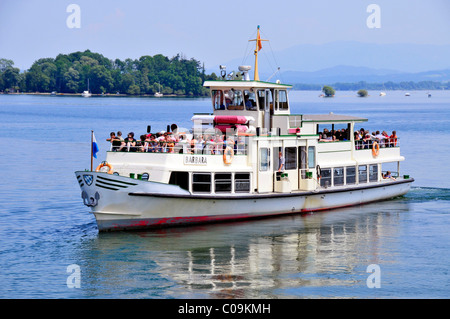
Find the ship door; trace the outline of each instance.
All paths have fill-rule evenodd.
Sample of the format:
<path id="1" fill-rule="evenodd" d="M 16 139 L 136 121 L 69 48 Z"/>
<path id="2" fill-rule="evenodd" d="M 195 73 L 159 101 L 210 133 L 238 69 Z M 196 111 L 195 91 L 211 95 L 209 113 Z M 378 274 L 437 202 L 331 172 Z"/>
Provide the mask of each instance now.
<path id="1" fill-rule="evenodd" d="M 271 160 L 272 155 L 271 152 L 271 148 L 268 141 L 258 141 L 258 178 L 257 185 L 259 193 L 269 192 L 273 192 L 273 173 L 272 168 L 273 164 Z"/>
<path id="2" fill-rule="evenodd" d="M 259 102 L 260 106 L 260 110 L 264 110 L 263 126 L 265 133 L 270 131 L 271 127 L 271 113 L 273 113 L 273 103 L 272 94 L 271 90 L 267 89 L 263 90 L 259 90 L 258 93 Z"/>
<path id="3" fill-rule="evenodd" d="M 301 189 L 303 188 L 303 180 L 306 180 L 307 164 L 307 150 L 306 146 L 299 146 L 298 149 L 298 166 L 299 176 L 298 180 L 299 184 L 298 183 L 298 188 Z"/>

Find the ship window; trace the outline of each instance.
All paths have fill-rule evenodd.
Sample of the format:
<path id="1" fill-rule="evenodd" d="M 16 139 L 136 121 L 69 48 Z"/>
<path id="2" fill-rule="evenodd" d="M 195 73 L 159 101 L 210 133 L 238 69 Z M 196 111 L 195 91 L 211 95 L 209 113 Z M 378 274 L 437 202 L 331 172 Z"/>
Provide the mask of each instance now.
<path id="1" fill-rule="evenodd" d="M 231 90 L 230 93 L 231 100 L 231 104 L 227 104 L 227 109 L 232 110 L 244 110 L 243 97 L 242 91 L 238 90 Z"/>
<path id="2" fill-rule="evenodd" d="M 358 166 L 358 177 L 359 183 L 367 183 L 367 165 L 360 165 L 362 166 Z"/>
<path id="3" fill-rule="evenodd" d="M 265 103 L 265 91 L 263 90 L 258 90 L 258 97 L 259 109 L 260 111 L 264 111 Z"/>
<path id="4" fill-rule="evenodd" d="M 187 172 L 182 172 L 173 171 L 171 174 L 169 182 L 169 184 L 176 185 L 180 186 L 182 189 L 189 190 L 189 173 Z"/>
<path id="5" fill-rule="evenodd" d="M 288 110 L 287 93 L 285 90 L 280 90 L 282 91 L 278 91 L 278 98 L 279 106 L 279 110 Z"/>
<path id="6" fill-rule="evenodd" d="M 248 90 L 245 90 L 244 93 L 244 102 L 246 110 L 256 111 L 257 110 L 255 93 Z"/>
<path id="7" fill-rule="evenodd" d="M 264 90 L 258 90 L 258 97 L 259 109 L 260 111 L 264 111 L 265 110 L 266 102 L 266 98 L 267 98 L 267 102 L 269 106 L 269 110 L 271 108 L 273 108 L 272 91 L 268 90 L 267 92 L 267 96 L 266 95 L 266 91 Z"/>
<path id="8" fill-rule="evenodd" d="M 232 90 L 224 90 L 224 94 L 225 104 L 228 109 L 228 106 L 232 105 L 232 104 L 234 97 L 234 91 Z"/>
<path id="9" fill-rule="evenodd" d="M 315 146 L 309 146 L 308 149 L 308 167 L 310 168 L 314 168 L 315 166 Z"/>
<path id="10" fill-rule="evenodd" d="M 232 186 L 231 177 L 231 173 L 216 173 L 215 176 L 215 192 L 218 193 L 225 192 L 230 193 L 231 191 Z"/>
<path id="11" fill-rule="evenodd" d="M 211 191 L 211 174 L 209 173 L 193 173 L 193 177 L 192 188 L 193 192 L 197 192 L 210 193 Z"/>
<path id="12" fill-rule="evenodd" d="M 285 168 L 286 170 L 297 169 L 297 152 L 296 147 L 286 147 L 285 150 Z"/>
<path id="13" fill-rule="evenodd" d="M 378 179 L 378 165 L 376 164 L 374 165 L 370 165 L 369 168 L 369 181 L 372 182 L 376 182 Z"/>
<path id="14" fill-rule="evenodd" d="M 346 141 L 350 140 L 350 123 L 335 123 L 331 124 L 317 124 L 317 134 L 319 134 L 319 139 L 322 141 Z"/>
<path id="15" fill-rule="evenodd" d="M 236 173 L 235 176 L 235 191 L 236 193 L 243 192 L 249 192 L 250 190 L 250 174 L 248 173 Z"/>
<path id="16" fill-rule="evenodd" d="M 346 167 L 346 185 L 355 184 L 356 180 L 356 170 L 355 166 L 350 166 L 352 167 Z"/>
<path id="17" fill-rule="evenodd" d="M 331 168 L 323 168 L 322 170 L 321 168 L 321 172 L 320 185 L 323 187 L 327 187 L 331 186 Z"/>
<path id="18" fill-rule="evenodd" d="M 213 104 L 215 110 L 225 110 L 224 98 L 223 93 L 221 90 L 212 90 L 212 94 Z"/>
<path id="19" fill-rule="evenodd" d="M 344 168 L 342 167 L 336 167 L 338 168 L 334 168 L 333 173 L 333 180 L 334 186 L 339 186 L 344 184 Z"/>
<path id="20" fill-rule="evenodd" d="M 261 148 L 260 151 L 260 171 L 265 171 L 269 170 L 270 162 L 270 152 L 268 148 Z"/>

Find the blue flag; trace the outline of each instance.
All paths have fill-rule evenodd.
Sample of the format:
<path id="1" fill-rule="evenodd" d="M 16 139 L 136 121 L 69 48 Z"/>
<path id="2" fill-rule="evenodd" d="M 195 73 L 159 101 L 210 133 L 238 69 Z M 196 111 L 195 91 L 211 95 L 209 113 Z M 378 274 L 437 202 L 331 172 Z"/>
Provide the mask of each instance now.
<path id="1" fill-rule="evenodd" d="M 92 153 L 95 158 L 97 158 L 97 155 L 96 155 L 99 150 L 95 137 L 94 133 L 92 133 Z"/>

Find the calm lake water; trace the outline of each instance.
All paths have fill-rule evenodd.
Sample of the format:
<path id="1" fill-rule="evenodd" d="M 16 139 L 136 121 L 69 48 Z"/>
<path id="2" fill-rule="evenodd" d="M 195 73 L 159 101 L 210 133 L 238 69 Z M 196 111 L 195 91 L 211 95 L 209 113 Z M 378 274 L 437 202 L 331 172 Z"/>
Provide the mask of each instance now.
<path id="1" fill-rule="evenodd" d="M 111 131 L 145 133 L 147 125 L 152 125 L 152 131 L 165 130 L 167 124 L 177 123 L 180 127 L 191 127 L 190 119 L 193 112 L 211 112 L 210 99 L 95 97 L 91 98 L 14 95 L 0 95 L 0 135 L 2 139 L 0 193 L 0 298 L 446 298 L 450 297 L 449 268 L 450 171 L 447 164 L 450 151 L 450 91 L 433 91 L 430 99 L 425 91 L 413 91 L 408 98 L 403 91 L 388 92 L 384 98 L 373 92 L 366 98 L 357 98 L 355 92 L 338 92 L 333 99 L 318 98 L 319 92 L 292 91 L 290 97 L 292 113 L 303 114 L 333 113 L 360 116 L 370 119 L 362 127 L 373 130 L 397 131 L 406 161 L 401 164 L 401 172 L 416 178 L 412 190 L 403 197 L 371 205 L 311 214 L 242 222 L 141 232 L 98 233 L 94 217 L 83 204 L 73 171 L 90 167 L 90 131 L 94 130 L 100 149 L 95 166 L 102 160 L 109 145 L 105 140 Z M 69 265 L 78 265 L 80 272 L 80 287 L 70 288 L 67 283 Z M 380 288 L 368 288 L 368 265 L 378 265 Z"/>

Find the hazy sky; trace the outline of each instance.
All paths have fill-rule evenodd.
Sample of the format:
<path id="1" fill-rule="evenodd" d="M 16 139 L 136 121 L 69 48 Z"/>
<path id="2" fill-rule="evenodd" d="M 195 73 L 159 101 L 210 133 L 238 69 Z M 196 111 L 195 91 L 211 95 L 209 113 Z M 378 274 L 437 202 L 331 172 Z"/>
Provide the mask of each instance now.
<path id="1" fill-rule="evenodd" d="M 265 0 L 252 1 L 240 0 L 217 1 L 211 0 L 160 0 L 156 1 L 118 0 L 97 1 L 93 0 L 0 0 L 0 58 L 12 59 L 19 68 L 27 70 L 36 59 L 44 57 L 55 57 L 60 53 L 69 53 L 88 49 L 98 52 L 111 59 L 139 58 L 140 56 L 160 53 L 171 57 L 181 52 L 188 58 L 193 57 L 205 63 L 208 68 L 235 58 L 244 57 L 249 39 L 256 34 L 256 25 L 261 25 L 262 36 L 270 39 L 270 46 L 275 52 L 300 44 L 317 44 L 335 41 L 356 41 L 378 43 L 450 44 L 450 0 L 311 0 L 307 1 Z M 370 14 L 366 11 L 369 4 L 377 4 L 381 10 L 381 28 L 368 28 L 366 21 Z M 81 10 L 79 28 L 68 28 L 66 21 L 70 14 L 66 10 L 70 4 L 78 4 Z"/>

